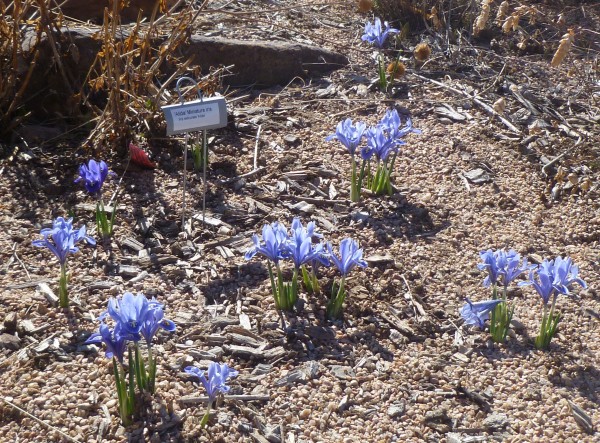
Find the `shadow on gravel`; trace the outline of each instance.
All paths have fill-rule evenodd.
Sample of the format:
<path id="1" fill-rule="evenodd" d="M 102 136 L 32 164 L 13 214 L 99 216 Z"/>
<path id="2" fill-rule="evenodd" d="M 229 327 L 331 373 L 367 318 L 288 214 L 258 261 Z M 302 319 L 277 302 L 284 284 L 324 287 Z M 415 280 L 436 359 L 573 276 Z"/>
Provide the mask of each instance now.
<path id="1" fill-rule="evenodd" d="M 411 203 L 403 196 L 399 196 L 388 201 L 379 201 L 378 207 L 366 209 L 371 213 L 369 217 L 369 224 L 372 230 L 376 232 L 378 240 L 383 243 L 389 243 L 388 238 L 406 238 L 412 241 L 422 238 L 434 237 L 437 233 L 450 226 L 450 222 L 446 220 L 435 223 L 428 208 L 421 205 Z"/>
<path id="2" fill-rule="evenodd" d="M 578 364 L 575 367 L 568 370 L 559 366 L 560 369 L 556 375 L 548 378 L 551 383 L 557 386 L 571 390 L 577 390 L 579 394 L 596 404 L 600 401 L 600 371 L 594 366 L 582 366 Z M 565 354 L 561 352 L 557 352 L 557 358 Z"/>
<path id="3" fill-rule="evenodd" d="M 222 303 L 226 300 L 235 303 L 238 293 L 244 293 L 248 289 L 257 287 L 267 279 L 269 278 L 267 268 L 262 262 L 256 261 L 254 262 L 246 262 L 240 265 L 235 269 L 231 266 L 229 274 L 212 280 L 206 284 L 200 284 L 198 287 L 206 298 L 207 304 Z"/>

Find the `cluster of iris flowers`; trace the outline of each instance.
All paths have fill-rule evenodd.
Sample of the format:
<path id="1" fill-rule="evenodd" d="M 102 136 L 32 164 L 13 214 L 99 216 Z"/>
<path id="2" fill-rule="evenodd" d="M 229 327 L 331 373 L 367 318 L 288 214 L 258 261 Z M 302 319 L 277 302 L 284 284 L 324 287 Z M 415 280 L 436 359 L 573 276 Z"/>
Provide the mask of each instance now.
<path id="1" fill-rule="evenodd" d="M 340 122 L 336 128 L 336 132 L 325 139 L 329 141 L 335 139 L 344 145 L 352 157 L 352 166 L 350 190 L 350 201 L 360 201 L 360 196 L 363 185 L 377 195 L 386 194 L 391 195 L 393 191 L 391 181 L 391 175 L 400 146 L 406 144 L 404 138 L 411 133 L 421 134 L 420 130 L 412 127 L 412 120 L 408 116 L 403 126 L 402 120 L 396 109 L 386 111 L 385 115 L 377 125 L 367 128 L 365 123 L 359 122 L 353 123 L 350 118 Z M 358 166 L 357 151 L 362 142 L 363 136 L 366 140 L 366 145 L 360 149 L 360 156 L 362 164 L 358 172 Z"/>
<path id="2" fill-rule="evenodd" d="M 93 334 L 87 339 L 86 344 L 95 344 L 104 343 L 106 350 L 105 357 L 113 359 L 113 367 L 119 403 L 119 413 L 123 424 L 127 425 L 131 423 L 133 417 L 139 409 L 135 388 L 137 386 L 139 392 L 153 394 L 155 390 L 156 370 L 156 361 L 152 351 L 152 341 L 158 330 L 163 329 L 170 332 L 174 331 L 176 326 L 172 321 L 164 318 L 163 305 L 154 299 L 148 300 L 144 294 L 140 293 L 135 295 L 126 291 L 121 298 L 110 298 L 106 311 L 98 317 L 100 323 L 98 332 Z M 139 345 L 143 338 L 146 345 L 146 357 L 145 360 Z M 114 323 L 112 329 L 104 322 L 108 319 L 112 319 Z M 128 358 L 128 370 L 126 370 L 124 359 L 127 352 Z M 124 374 L 128 374 L 128 382 Z"/>
<path id="3" fill-rule="evenodd" d="M 292 223 L 290 232 L 283 224 L 276 222 L 264 225 L 262 232 L 262 241 L 256 233 L 252 239 L 254 244 L 246 253 L 245 258 L 249 260 L 259 253 L 268 259 L 268 267 L 274 301 L 277 309 L 284 311 L 292 311 L 297 302 L 299 287 L 298 280 L 301 273 L 308 292 L 317 292 L 319 288 L 317 270 L 320 265 L 329 266 L 333 264 L 339 271 L 341 275 L 341 279 L 339 283 L 333 285 L 333 291 L 327 307 L 327 313 L 330 318 L 339 318 L 346 295 L 345 284 L 346 277 L 355 266 L 366 267 L 366 263 L 362 258 L 363 251 L 355 240 L 348 238 L 342 240 L 339 249 L 339 255 L 334 253 L 332 246 L 329 242 L 313 243 L 313 238 L 322 238 L 321 234 L 317 233 L 315 223 L 310 221 L 305 228 L 299 219 L 295 218 Z M 290 282 L 285 282 L 282 268 L 280 264 L 283 260 L 291 260 L 293 264 L 292 278 Z M 309 273 L 307 266 L 311 268 Z"/>
<path id="4" fill-rule="evenodd" d="M 490 319 L 490 334 L 495 342 L 505 342 L 514 310 L 514 304 L 507 301 L 508 286 L 522 274 L 528 274 L 528 280 L 519 282 L 517 286 L 533 286 L 542 299 L 543 309 L 542 319 L 539 332 L 535 340 L 535 346 L 539 349 L 547 349 L 556 333 L 561 314 L 556 313 L 556 301 L 559 294 L 569 295 L 569 286 L 576 283 L 586 289 L 586 283 L 578 276 L 579 271 L 570 258 L 557 257 L 553 260 L 545 260 L 539 265 L 531 265 L 514 250 L 505 251 L 501 250 L 496 251 L 489 250 L 479 253 L 482 261 L 477 267 L 481 270 L 486 270 L 488 274 L 483 283 L 487 287 L 492 287 L 492 299 L 474 303 L 467 299 L 467 303 L 460 309 L 460 313 L 467 324 L 477 326 L 483 329 L 486 321 Z M 502 296 L 498 295 L 498 287 L 502 287 Z"/>

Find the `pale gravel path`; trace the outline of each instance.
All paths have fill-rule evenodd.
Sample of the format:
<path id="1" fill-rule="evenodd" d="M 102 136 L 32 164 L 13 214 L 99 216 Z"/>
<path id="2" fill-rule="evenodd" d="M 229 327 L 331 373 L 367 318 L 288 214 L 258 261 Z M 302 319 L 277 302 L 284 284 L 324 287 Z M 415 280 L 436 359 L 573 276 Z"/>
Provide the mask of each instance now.
<path id="1" fill-rule="evenodd" d="M 569 400 L 583 408 L 597 424 L 600 420 L 599 323 L 584 310 L 599 312 L 600 206 L 597 195 L 575 196 L 549 203 L 548 182 L 541 176 L 539 164 L 520 155 L 517 143 L 498 142 L 493 135 L 505 130 L 475 109 L 468 110 L 475 118 L 471 123 L 445 125 L 429 111 L 429 100 L 460 105 L 453 96 L 407 77 L 413 98 L 397 102 L 414 113 L 414 124 L 423 130 L 422 136 L 411 136 L 397 163 L 395 182 L 405 196 L 399 199 L 368 199 L 350 210 L 370 213 L 366 226 L 342 216 L 337 232 L 326 234 L 334 243 L 347 234 L 359 239 L 368 256 L 390 254 L 396 267 L 367 269 L 353 274 L 352 285 L 362 286 L 368 296 L 350 295 L 347 322 L 320 333 L 310 327 L 327 325 L 318 309 L 297 317 L 293 334 L 287 337 L 275 328 L 277 318 L 270 299 L 266 274 L 259 266 L 240 268 L 244 261 L 239 253 L 229 263 L 210 250 L 197 265 L 211 264 L 218 278 L 207 270 L 196 270 L 191 280 L 202 291 L 195 295 L 169 267 L 132 286 L 118 280 L 113 289 L 87 292 L 87 284 L 108 278 L 101 268 L 107 255 L 99 248 L 95 260 L 85 247 L 71 262 L 74 274 L 72 289 L 95 316 L 102 310 L 108 297 L 129 290 L 154 291 L 167 305 L 167 315 L 180 321 L 176 334 L 160 338 L 159 398 L 151 422 L 152 427 L 184 418 L 179 432 L 157 434 L 137 427 L 126 431 L 117 422 L 109 363 L 101 353 L 77 352 L 77 346 L 94 327 L 87 315 L 77 311 L 73 319 L 55 311 L 31 288 L 1 292 L 0 319 L 12 310 L 38 326 L 48 322 L 51 327 L 35 336 L 36 341 L 56 338 L 58 347 L 35 358 L 29 352 L 20 361 L 12 351 L 0 350 L 0 394 L 39 418 L 80 441 L 141 441 L 142 433 L 150 441 L 202 441 L 249 442 L 248 425 L 264 434 L 281 423 L 287 442 L 446 442 L 448 430 L 470 429 L 492 441 L 523 442 L 596 442 L 599 436 L 585 434 L 570 415 Z M 535 351 L 530 338 L 536 335 L 541 305 L 532 288 L 515 291 L 516 317 L 524 326 L 503 345 L 492 347 L 481 332 L 467 334 L 462 348 L 454 345 L 457 311 L 465 295 L 478 300 L 488 296 L 476 267 L 480 249 L 511 247 L 524 255 L 535 253 L 549 259 L 563 253 L 571 256 L 591 289 L 579 292 L 581 300 L 561 298 L 558 305 L 564 316 L 550 352 Z M 203 294 L 223 309 L 234 304 L 238 295 L 255 328 L 260 320 L 263 335 L 273 347 L 283 345 L 287 352 L 266 376 L 251 375 L 258 362 L 227 356 L 222 359 L 237 368 L 241 375 L 233 384 L 236 393 L 270 393 L 270 402 L 243 403 L 225 402 L 212 422 L 212 437 L 197 428 L 203 408 L 183 408 L 176 400 L 200 392 L 181 375 L 181 367 L 191 362 L 188 349 L 209 350 L 205 335 L 221 331 L 212 327 Z M 293 159 L 288 171 L 302 169 L 307 162 L 321 159 L 322 166 L 340 173 L 332 182 L 343 197 L 346 192 L 348 157 L 337 145 L 322 142 L 339 120 L 329 116 L 355 106 L 341 101 L 323 101 L 296 113 L 310 123 L 309 128 L 288 130 L 301 138 L 304 147 L 278 154 L 266 144 L 261 155 L 269 159 L 268 170 L 274 170 L 284 157 Z M 17 191 L 6 191 L 18 180 L 10 169 L 0 177 L 2 200 L 1 262 L 7 262 L 14 241 L 32 277 L 53 277 L 56 265 L 49 255 L 28 247 L 39 231 L 37 224 L 51 219 L 51 208 L 70 206 L 64 198 L 52 203 L 43 198 L 33 219 L 12 218 L 21 206 L 18 194 L 33 195 L 26 181 Z M 59 441 L 58 433 L 18 414 L 0 401 L 0 442 L 36 442 Z M 130 176 L 138 189 L 153 185 L 171 207 L 151 198 L 145 204 L 154 211 L 163 206 L 169 220 L 176 218 L 179 173 L 158 171 Z M 363 18 L 342 8 L 332 8 L 329 16 L 348 24 L 347 29 L 320 28 L 342 48 L 351 43 Z M 473 161 L 485 161 L 494 173 L 494 183 L 467 188 L 458 174 L 473 168 Z M 351 73 L 372 74 L 362 45 L 348 53 L 353 67 L 331 74 L 332 81 L 342 85 Z M 249 172 L 254 139 L 243 139 L 243 155 L 223 145 L 216 147 L 219 158 L 237 163 L 239 172 Z M 392 330 L 381 315 L 388 312 L 387 303 L 395 307 L 420 337 L 412 341 Z M 315 379 L 275 388 L 275 382 L 311 361 L 319 362 Z M 279 97 L 281 107 L 313 98 L 317 85 L 293 88 Z M 430 318 L 418 323 L 405 296 L 407 289 L 401 275 L 406 277 L 412 292 L 421 298 Z M 243 206 L 247 196 L 256 196 L 250 186 L 237 191 L 212 185 L 214 192 L 222 192 L 226 201 Z M 469 398 L 454 394 L 458 385 L 489 397 L 490 413 Z M 509 427 L 503 432 L 489 433 L 484 421 L 492 414 L 505 414 Z M 27 280 L 16 262 L 0 275 L 2 286 Z M 144 240 L 134 229 L 132 212 L 126 212 L 116 240 L 129 236 Z M 284 130 L 265 129 L 264 139 L 283 145 Z M 428 413 L 443 412 L 449 420 L 430 426 L 424 422 Z M 279 206 L 267 220 L 291 221 L 289 210 Z M 345 380 L 334 375 L 333 366 L 353 367 L 354 375 Z M 348 115 L 374 122 L 382 116 L 386 106 L 379 104 L 370 116 Z M 129 187 L 124 204 L 137 204 Z M 258 181 L 259 185 L 275 185 L 273 177 Z M 374 103 L 380 103 L 381 94 L 369 93 Z M 106 421 L 102 406 L 108 407 L 110 421 Z M 575 83 L 564 80 L 564 87 L 573 88 Z M 191 313 L 191 318 L 178 317 L 178 313 Z M 102 425 L 107 431 L 95 440 Z M 262 100 L 244 106 L 265 105 Z M 116 259 L 123 254 L 115 247 Z M 467 360 L 456 357 L 458 350 Z"/>

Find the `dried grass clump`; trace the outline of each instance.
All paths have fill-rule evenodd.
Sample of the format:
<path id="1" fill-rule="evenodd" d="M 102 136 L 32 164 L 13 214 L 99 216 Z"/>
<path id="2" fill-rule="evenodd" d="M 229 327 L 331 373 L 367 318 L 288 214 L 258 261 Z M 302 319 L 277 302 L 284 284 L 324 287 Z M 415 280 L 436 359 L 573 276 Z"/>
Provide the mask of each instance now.
<path id="1" fill-rule="evenodd" d="M 40 20 L 31 17 L 35 4 L 34 0 L 16 1 L 7 5 L 0 0 L 0 139 L 9 136 L 12 132 L 23 120 L 26 116 L 23 106 L 23 96 L 36 64 L 39 52 L 36 46 L 27 57 L 29 62 L 26 66 L 22 62 L 22 43 L 23 35 L 28 28 L 27 23 L 35 26 L 37 42 L 41 40 L 41 36 L 45 29 Z M 44 24 L 48 26 L 50 22 Z"/>
<path id="2" fill-rule="evenodd" d="M 429 0 L 378 0 L 375 5 L 374 9 L 376 14 L 386 20 L 391 21 L 397 21 L 401 23 L 409 23 L 411 30 L 416 31 L 425 28 L 425 23 L 433 24 L 434 17 L 432 15 L 431 10 L 438 5 L 441 1 Z M 436 13 L 434 18 L 439 20 Z"/>
<path id="3" fill-rule="evenodd" d="M 114 1 L 112 15 L 106 9 L 102 30 L 97 37 L 102 41 L 102 47 L 96 58 L 95 73 L 88 82 L 92 92 L 106 92 L 108 96 L 106 106 L 103 111 L 97 110 L 100 114 L 96 126 L 89 136 L 87 144 L 95 149 L 102 148 L 116 149 L 117 153 L 122 155 L 127 152 L 128 143 L 136 133 L 152 134 L 161 127 L 163 121 L 159 106 L 169 99 L 164 88 L 188 70 L 195 70 L 194 77 L 199 73 L 199 67 L 191 67 L 192 59 L 182 61 L 176 58 L 177 48 L 187 40 L 194 17 L 194 10 L 189 6 L 177 15 L 177 19 L 169 22 L 174 24 L 167 37 L 158 49 L 154 49 L 151 36 L 158 34 L 155 18 L 158 12 L 158 2 L 147 25 L 141 23 L 141 14 L 127 37 L 121 34 L 121 27 L 117 2 Z M 168 66 L 173 75 L 166 79 L 162 78 L 162 72 Z M 154 82 L 161 77 L 163 86 L 159 88 Z"/>

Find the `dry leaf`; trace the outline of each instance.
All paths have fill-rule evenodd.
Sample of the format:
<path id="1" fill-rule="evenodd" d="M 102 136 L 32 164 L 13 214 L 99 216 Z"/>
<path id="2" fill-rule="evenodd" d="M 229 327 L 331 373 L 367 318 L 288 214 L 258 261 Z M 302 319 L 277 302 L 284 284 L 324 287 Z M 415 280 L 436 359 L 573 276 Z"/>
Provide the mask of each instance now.
<path id="1" fill-rule="evenodd" d="M 592 180 L 588 177 L 583 178 L 583 179 L 580 184 L 580 189 L 585 192 L 586 192 L 590 189 L 592 185 Z"/>
<path id="2" fill-rule="evenodd" d="M 567 55 L 573 43 L 574 39 L 574 33 L 573 29 L 569 29 L 569 32 L 563 36 L 551 62 L 551 67 L 558 67 Z"/>
<path id="3" fill-rule="evenodd" d="M 509 15 L 505 20 L 502 26 L 502 30 L 504 33 L 508 33 L 512 30 L 514 21 L 515 19 L 515 15 Z"/>
<path id="4" fill-rule="evenodd" d="M 503 22 L 507 15 L 508 15 L 509 3 L 507 0 L 504 0 L 499 6 L 499 8 L 496 17 L 496 23 L 500 26 Z"/>
<path id="5" fill-rule="evenodd" d="M 579 181 L 578 175 L 572 172 L 567 177 L 567 178 L 572 185 L 577 185 Z"/>
<path id="6" fill-rule="evenodd" d="M 442 24 L 438 16 L 438 9 L 434 6 L 433 6 L 430 13 L 427 17 L 428 19 L 432 21 L 433 25 L 436 30 L 440 30 L 442 28 Z"/>
<path id="7" fill-rule="evenodd" d="M 478 35 L 486 26 L 487 22 L 489 18 L 490 10 L 490 6 L 491 0 L 482 0 L 481 5 L 481 11 L 479 15 L 475 20 L 473 27 L 473 34 Z"/>
<path id="8" fill-rule="evenodd" d="M 505 110 L 506 104 L 505 99 L 502 97 L 495 102 L 494 101 L 493 107 L 494 111 L 495 111 L 499 114 L 503 114 L 504 110 Z"/>
<path id="9" fill-rule="evenodd" d="M 565 169 L 563 166 L 559 166 L 557 170 L 557 172 L 554 178 L 556 182 L 563 182 L 567 174 Z"/>

